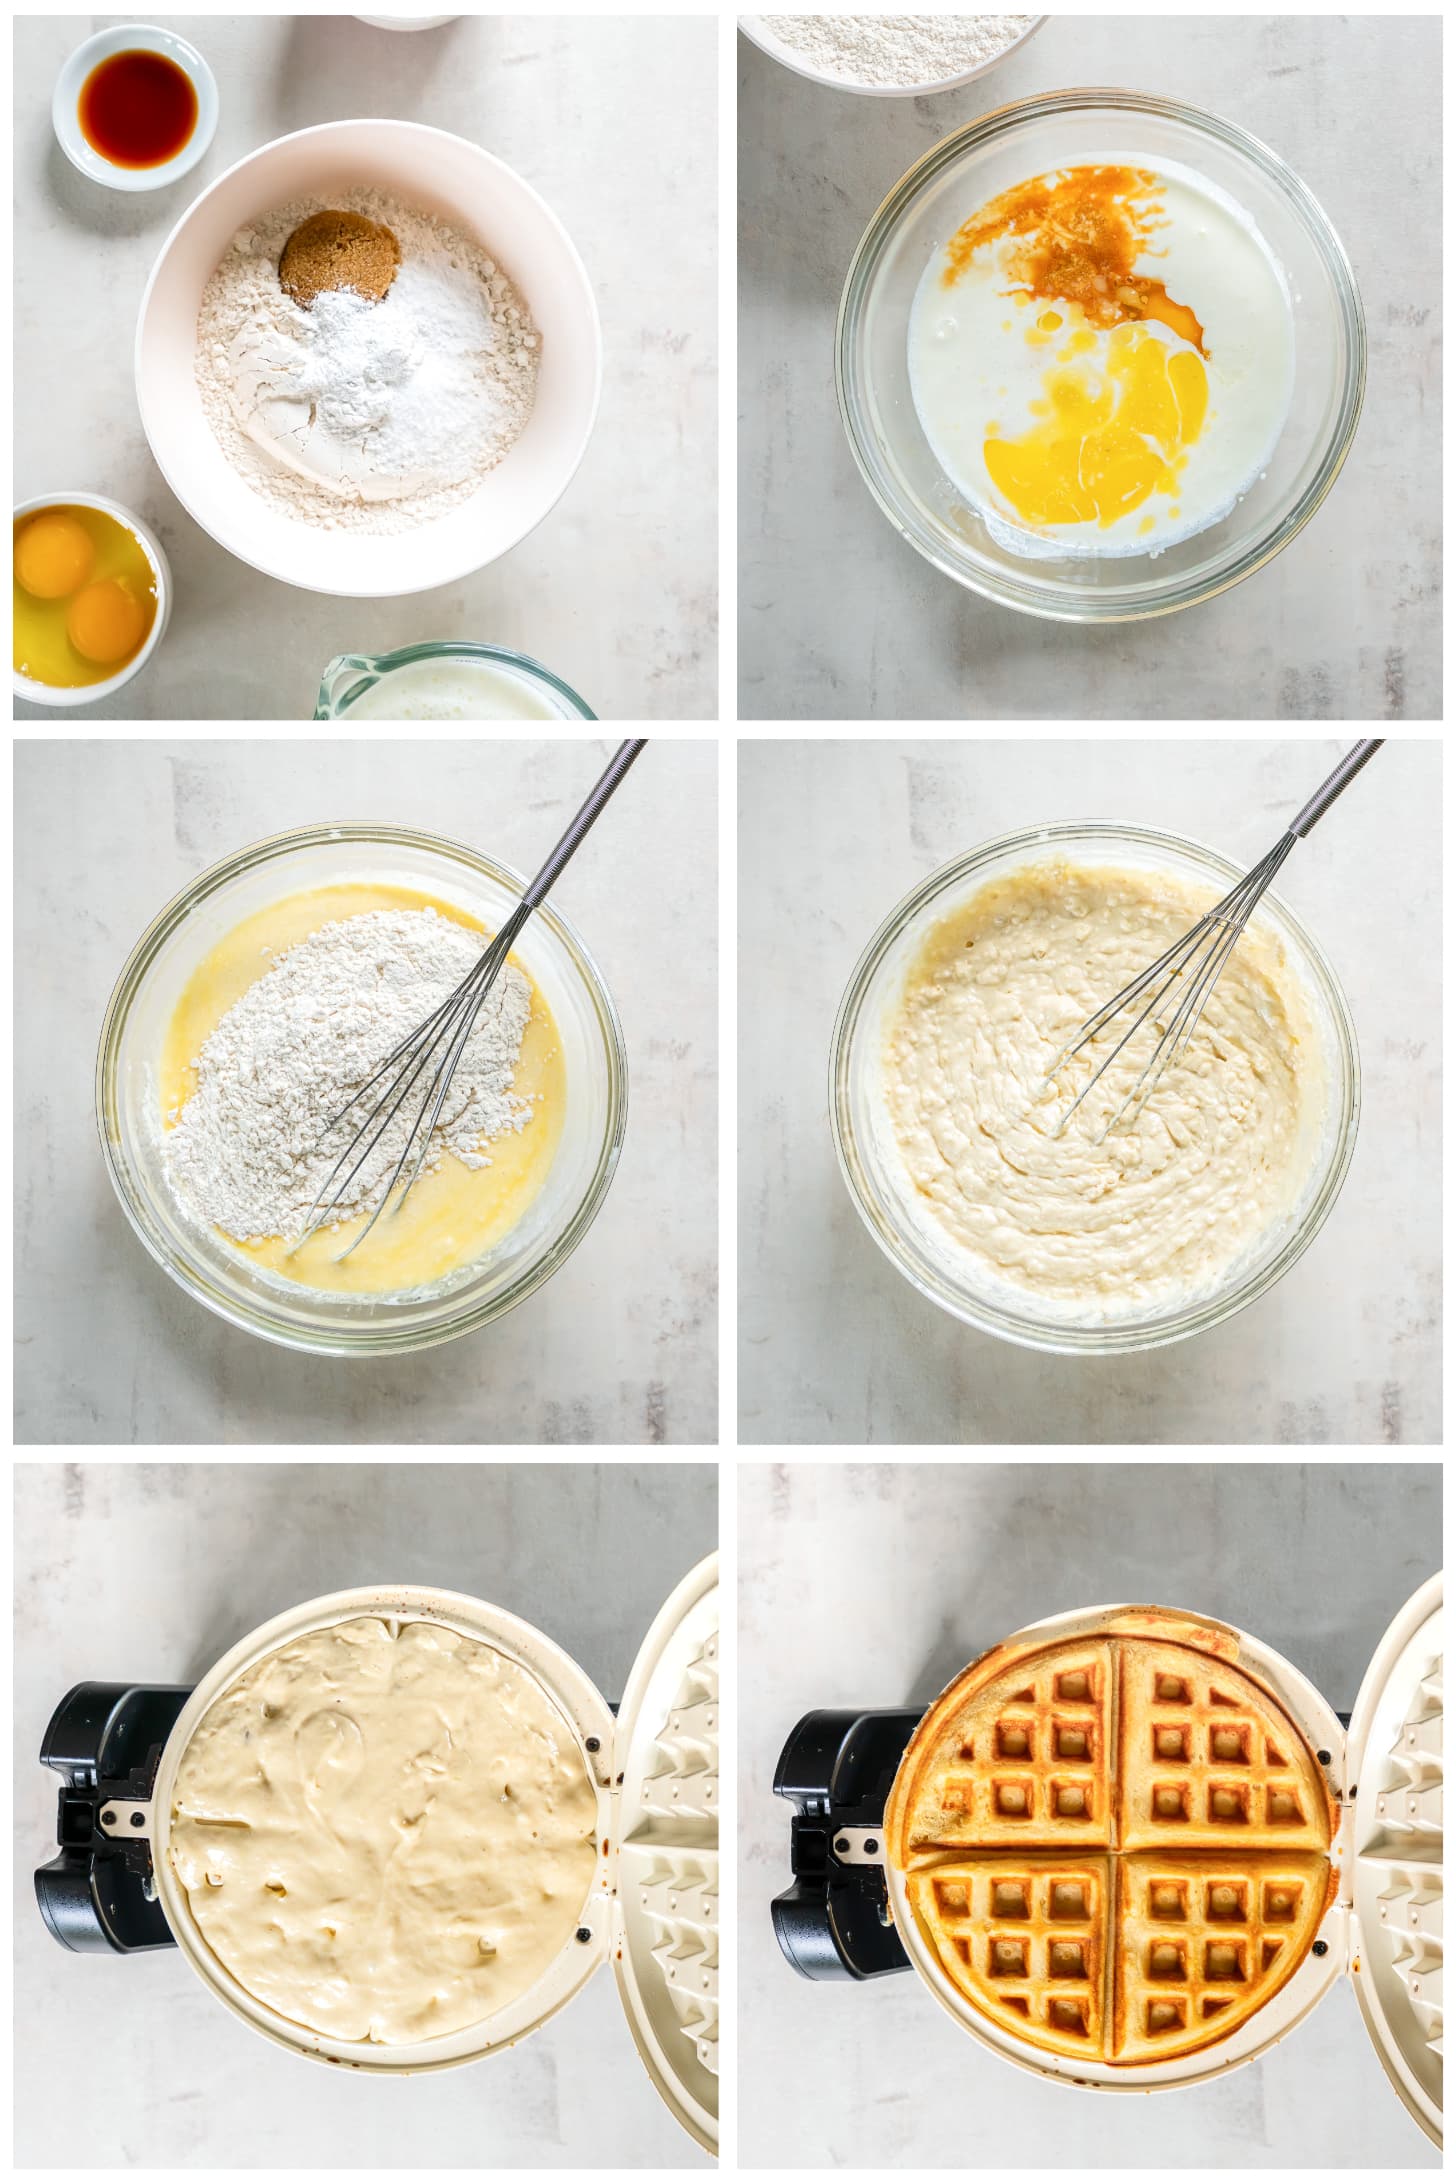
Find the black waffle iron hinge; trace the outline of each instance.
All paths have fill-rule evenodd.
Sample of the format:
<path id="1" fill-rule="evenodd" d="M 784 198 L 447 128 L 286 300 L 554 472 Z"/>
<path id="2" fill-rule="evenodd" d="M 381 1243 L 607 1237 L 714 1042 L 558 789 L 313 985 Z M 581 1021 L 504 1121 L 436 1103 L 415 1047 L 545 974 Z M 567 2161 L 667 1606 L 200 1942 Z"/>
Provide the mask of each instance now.
<path id="1" fill-rule="evenodd" d="M 61 1775 L 57 1824 L 58 1855 L 34 1873 L 38 1907 L 53 1937 L 69 1950 L 125 1953 L 173 1945 L 173 1937 L 153 1893 L 150 1842 L 110 1833 L 101 1816 L 110 1809 L 117 1816 L 109 1826 L 124 1822 L 126 1805 L 149 1801 L 162 1749 L 191 1689 L 83 1682 L 72 1689 L 58 1707 L 41 1741 L 40 1760 Z"/>
<path id="2" fill-rule="evenodd" d="M 866 1979 L 907 1968 L 908 1959 L 892 1924 L 882 1866 L 874 1861 L 886 1801 L 901 1756 L 921 1717 L 918 1709 L 865 1712 L 817 1710 L 804 1716 L 787 1740 L 775 1774 L 774 1790 L 794 1806 L 791 1828 L 792 1886 L 773 1900 L 774 1928 L 782 1951 L 797 1971 L 811 1979 Z"/>

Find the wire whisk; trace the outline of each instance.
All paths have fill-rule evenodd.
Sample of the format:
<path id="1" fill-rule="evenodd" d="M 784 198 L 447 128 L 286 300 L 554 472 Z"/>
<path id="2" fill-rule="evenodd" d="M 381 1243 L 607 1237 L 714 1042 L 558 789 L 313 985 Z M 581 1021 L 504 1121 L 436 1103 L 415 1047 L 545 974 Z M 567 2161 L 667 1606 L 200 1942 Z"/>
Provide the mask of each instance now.
<path id="1" fill-rule="evenodd" d="M 1060 1137 L 1076 1112 L 1150 1016 L 1158 1034 L 1153 1051 L 1134 1084 L 1093 1142 L 1100 1145 L 1123 1120 L 1134 1121 L 1170 1064 L 1186 1049 L 1223 971 L 1256 908 L 1290 854 L 1380 747 L 1384 739 L 1362 739 L 1346 754 L 1263 859 L 1154 962 L 1090 1017 L 1047 1069 L 1042 1089 L 1052 1087 L 1061 1069 L 1113 1025 L 1114 1021 L 1148 995 L 1143 1007 L 1057 1123 L 1053 1136 Z M 1165 1007 L 1175 989 L 1180 989 L 1176 1007 Z"/>
<path id="2" fill-rule="evenodd" d="M 645 745 L 646 738 L 624 740 L 562 835 L 467 977 L 384 1061 L 323 1130 L 324 1140 L 383 1082 L 383 1088 L 359 1124 L 321 1188 L 293 1249 L 300 1249 L 315 1233 L 339 1219 L 353 1182 L 424 1079 L 402 1149 L 380 1199 L 365 1226 L 340 1256 L 340 1263 L 363 1243 L 392 1200 L 398 1211 L 426 1164 L 434 1131 L 459 1062 L 481 1010 L 524 925 L 542 903 Z"/>

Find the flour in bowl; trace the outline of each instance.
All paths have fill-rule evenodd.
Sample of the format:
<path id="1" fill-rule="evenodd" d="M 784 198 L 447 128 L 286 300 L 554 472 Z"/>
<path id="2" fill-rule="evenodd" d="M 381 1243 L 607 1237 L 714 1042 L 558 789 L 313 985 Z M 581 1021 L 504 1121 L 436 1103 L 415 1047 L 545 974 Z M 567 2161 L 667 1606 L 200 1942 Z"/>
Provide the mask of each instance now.
<path id="1" fill-rule="evenodd" d="M 983 66 L 1017 42 L 1036 20 L 1031 15 L 974 15 L 868 16 L 823 14 L 760 17 L 760 23 L 774 41 L 796 53 L 810 67 L 845 82 L 885 90 L 933 85 Z"/>
<path id="2" fill-rule="evenodd" d="M 232 1004 L 195 1056 L 195 1088 L 165 1132 L 165 1157 L 172 1188 L 186 1212 L 240 1241 L 299 1235 L 342 1151 L 372 1105 L 367 1097 L 346 1126 L 330 1133 L 329 1124 L 367 1084 L 389 1055 L 440 1007 L 479 963 L 483 938 L 430 910 L 366 913 L 327 923 L 285 953 Z M 490 1165 L 490 1139 L 526 1128 L 534 1110 L 512 1087 L 533 999 L 529 980 L 510 963 L 497 974 L 464 1047 L 430 1143 L 426 1166 L 437 1167 L 448 1153 L 468 1170 Z M 409 1100 L 370 1152 L 339 1202 L 341 1217 L 363 1216 L 378 1207 L 418 1106 Z"/>
<path id="3" fill-rule="evenodd" d="M 325 528 L 350 528 L 381 534 L 412 529 L 470 498 L 523 432 L 535 401 L 540 339 L 519 291 L 476 239 L 379 191 L 358 190 L 282 206 L 238 233 L 202 293 L 194 368 L 205 414 L 224 455 L 250 488 L 284 513 Z M 387 229 L 399 245 L 399 269 L 380 300 L 347 287 L 331 288 L 303 306 L 284 289 L 278 272 L 283 250 L 302 222 L 328 209 L 361 215 Z"/>

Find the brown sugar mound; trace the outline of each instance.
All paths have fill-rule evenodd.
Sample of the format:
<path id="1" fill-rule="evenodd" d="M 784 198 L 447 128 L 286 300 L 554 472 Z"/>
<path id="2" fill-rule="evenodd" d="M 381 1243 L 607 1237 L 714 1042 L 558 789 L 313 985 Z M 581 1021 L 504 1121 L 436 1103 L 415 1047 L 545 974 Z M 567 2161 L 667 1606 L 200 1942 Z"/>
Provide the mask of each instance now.
<path id="1" fill-rule="evenodd" d="M 392 284 L 400 262 L 399 243 L 390 229 L 355 212 L 324 210 L 309 217 L 295 229 L 284 246 L 279 263 L 279 281 L 287 293 L 302 307 L 309 308 L 320 293 L 346 289 L 379 302 Z"/>

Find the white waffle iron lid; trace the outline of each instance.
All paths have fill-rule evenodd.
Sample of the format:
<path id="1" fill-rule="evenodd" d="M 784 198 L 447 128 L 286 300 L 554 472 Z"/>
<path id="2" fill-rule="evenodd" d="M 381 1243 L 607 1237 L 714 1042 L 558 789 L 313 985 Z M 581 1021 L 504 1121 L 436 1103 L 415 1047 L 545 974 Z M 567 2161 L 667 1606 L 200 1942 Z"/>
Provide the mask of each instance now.
<path id="1" fill-rule="evenodd" d="M 717 1557 L 712 1555 L 686 1576 L 660 1611 L 635 1661 L 621 1705 L 616 1736 L 616 1839 L 609 1847 L 608 1870 L 614 1892 L 612 1946 L 614 1971 L 635 2042 L 653 2082 L 679 2121 L 706 2149 L 716 2152 L 718 2141 L 719 1722 Z"/>
<path id="2" fill-rule="evenodd" d="M 1415 2118 L 1438 2145 L 1443 2135 L 1443 1579 L 1438 1575 L 1421 1588 L 1392 1622 L 1365 1675 L 1350 1722 L 1346 1759 L 1353 1806 L 1351 1972 L 1362 2011 L 1386 2072 Z"/>

